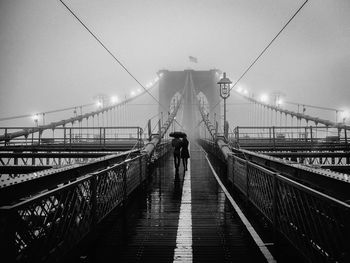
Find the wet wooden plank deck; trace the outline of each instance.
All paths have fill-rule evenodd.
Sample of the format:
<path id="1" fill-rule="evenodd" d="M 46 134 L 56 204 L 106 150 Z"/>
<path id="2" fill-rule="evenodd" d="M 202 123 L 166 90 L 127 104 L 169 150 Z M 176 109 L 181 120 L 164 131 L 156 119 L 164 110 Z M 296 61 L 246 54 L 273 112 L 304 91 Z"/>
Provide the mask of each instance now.
<path id="1" fill-rule="evenodd" d="M 191 145 L 190 171 L 186 172 L 180 167 L 179 178 L 175 176 L 173 160 L 171 155 L 161 162 L 155 173 L 147 193 L 139 195 L 128 207 L 124 214 L 111 215 L 109 230 L 99 234 L 99 238 L 90 250 L 88 262 L 237 262 L 267 262 L 262 255 L 237 215 L 232 208 L 225 195 L 217 183 L 203 153 L 197 145 Z"/>

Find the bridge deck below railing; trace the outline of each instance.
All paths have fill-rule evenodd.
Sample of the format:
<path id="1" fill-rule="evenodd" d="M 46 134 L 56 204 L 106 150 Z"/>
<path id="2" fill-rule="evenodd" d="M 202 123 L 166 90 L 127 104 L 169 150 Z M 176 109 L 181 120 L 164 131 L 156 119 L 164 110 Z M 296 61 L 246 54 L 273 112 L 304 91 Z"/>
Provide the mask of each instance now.
<path id="1" fill-rule="evenodd" d="M 124 213 L 113 214 L 114 218 L 109 218 L 107 223 L 108 227 L 99 233 L 97 241 L 88 248 L 84 256 L 93 262 L 106 262 L 112 258 L 117 262 L 266 262 L 265 258 L 232 206 L 217 182 L 201 148 L 192 143 L 191 156 L 188 172 L 184 171 L 181 163 L 178 176 L 176 175 L 172 155 L 162 160 L 153 175 L 147 191 L 130 203 Z"/>

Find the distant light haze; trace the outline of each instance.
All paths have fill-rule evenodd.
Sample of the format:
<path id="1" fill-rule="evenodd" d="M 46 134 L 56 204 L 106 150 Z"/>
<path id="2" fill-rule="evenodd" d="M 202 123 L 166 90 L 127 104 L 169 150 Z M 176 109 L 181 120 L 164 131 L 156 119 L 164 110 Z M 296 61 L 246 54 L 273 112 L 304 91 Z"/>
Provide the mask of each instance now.
<path id="1" fill-rule="evenodd" d="M 232 80 L 237 79 L 304 1 L 293 0 L 196 0 L 163 1 L 147 0 L 131 0 L 125 1 L 103 0 L 67 0 L 65 1 L 82 20 L 124 64 L 137 79 L 145 85 L 156 76 L 159 69 L 180 70 L 191 68 L 195 70 L 207 70 L 216 68 L 226 72 Z M 99 93 L 122 97 L 133 89 L 139 88 L 137 84 L 57 0 L 0 0 L 0 117 L 27 114 L 88 103 Z M 264 55 L 242 80 L 240 84 L 255 94 L 278 91 L 284 93 L 288 101 L 342 109 L 350 107 L 350 0 L 310 0 Z M 189 56 L 197 58 L 199 63 L 189 63 Z"/>

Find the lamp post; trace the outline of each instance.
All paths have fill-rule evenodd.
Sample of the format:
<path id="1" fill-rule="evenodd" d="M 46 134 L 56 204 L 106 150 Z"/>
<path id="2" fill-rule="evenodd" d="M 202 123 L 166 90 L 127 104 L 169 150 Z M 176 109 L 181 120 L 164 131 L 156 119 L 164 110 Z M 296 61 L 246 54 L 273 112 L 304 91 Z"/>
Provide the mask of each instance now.
<path id="1" fill-rule="evenodd" d="M 226 100 L 230 95 L 230 84 L 232 84 L 232 81 L 228 78 L 226 76 L 226 71 L 225 73 L 224 71 L 223 76 L 217 84 L 219 84 L 220 90 L 220 97 L 224 99 L 224 134 L 227 139 L 228 132 L 226 118 Z"/>
<path id="2" fill-rule="evenodd" d="M 34 116 L 32 117 L 36 127 L 38 127 L 38 124 L 39 118 L 38 114 L 34 114 L 36 115 L 32 115 Z"/>

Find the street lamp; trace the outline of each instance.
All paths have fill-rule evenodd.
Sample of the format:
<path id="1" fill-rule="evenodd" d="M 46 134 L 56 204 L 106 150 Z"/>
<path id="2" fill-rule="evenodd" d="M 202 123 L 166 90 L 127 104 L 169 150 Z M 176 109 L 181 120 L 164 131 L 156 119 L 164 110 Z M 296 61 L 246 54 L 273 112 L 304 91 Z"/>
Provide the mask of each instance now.
<path id="1" fill-rule="evenodd" d="M 348 110 L 342 110 L 341 113 L 341 117 L 344 124 L 345 124 L 346 120 L 349 119 L 350 115 L 350 111 Z"/>
<path id="2" fill-rule="evenodd" d="M 228 136 L 228 129 L 226 119 L 226 100 L 230 95 L 230 84 L 232 84 L 232 81 L 228 78 L 226 76 L 226 72 L 223 73 L 223 78 L 216 84 L 219 84 L 220 90 L 220 97 L 224 99 L 224 134 L 227 139 Z"/>
<path id="3" fill-rule="evenodd" d="M 119 100 L 120 99 L 116 96 L 112 96 L 110 100 L 112 105 L 116 104 Z"/>
<path id="4" fill-rule="evenodd" d="M 33 122 L 34 120 L 35 126 L 39 127 L 38 126 L 39 117 L 38 114 L 36 114 L 32 116 Z"/>
<path id="5" fill-rule="evenodd" d="M 269 98 L 267 94 L 262 94 L 260 97 L 260 101 L 263 103 L 268 103 Z"/>

